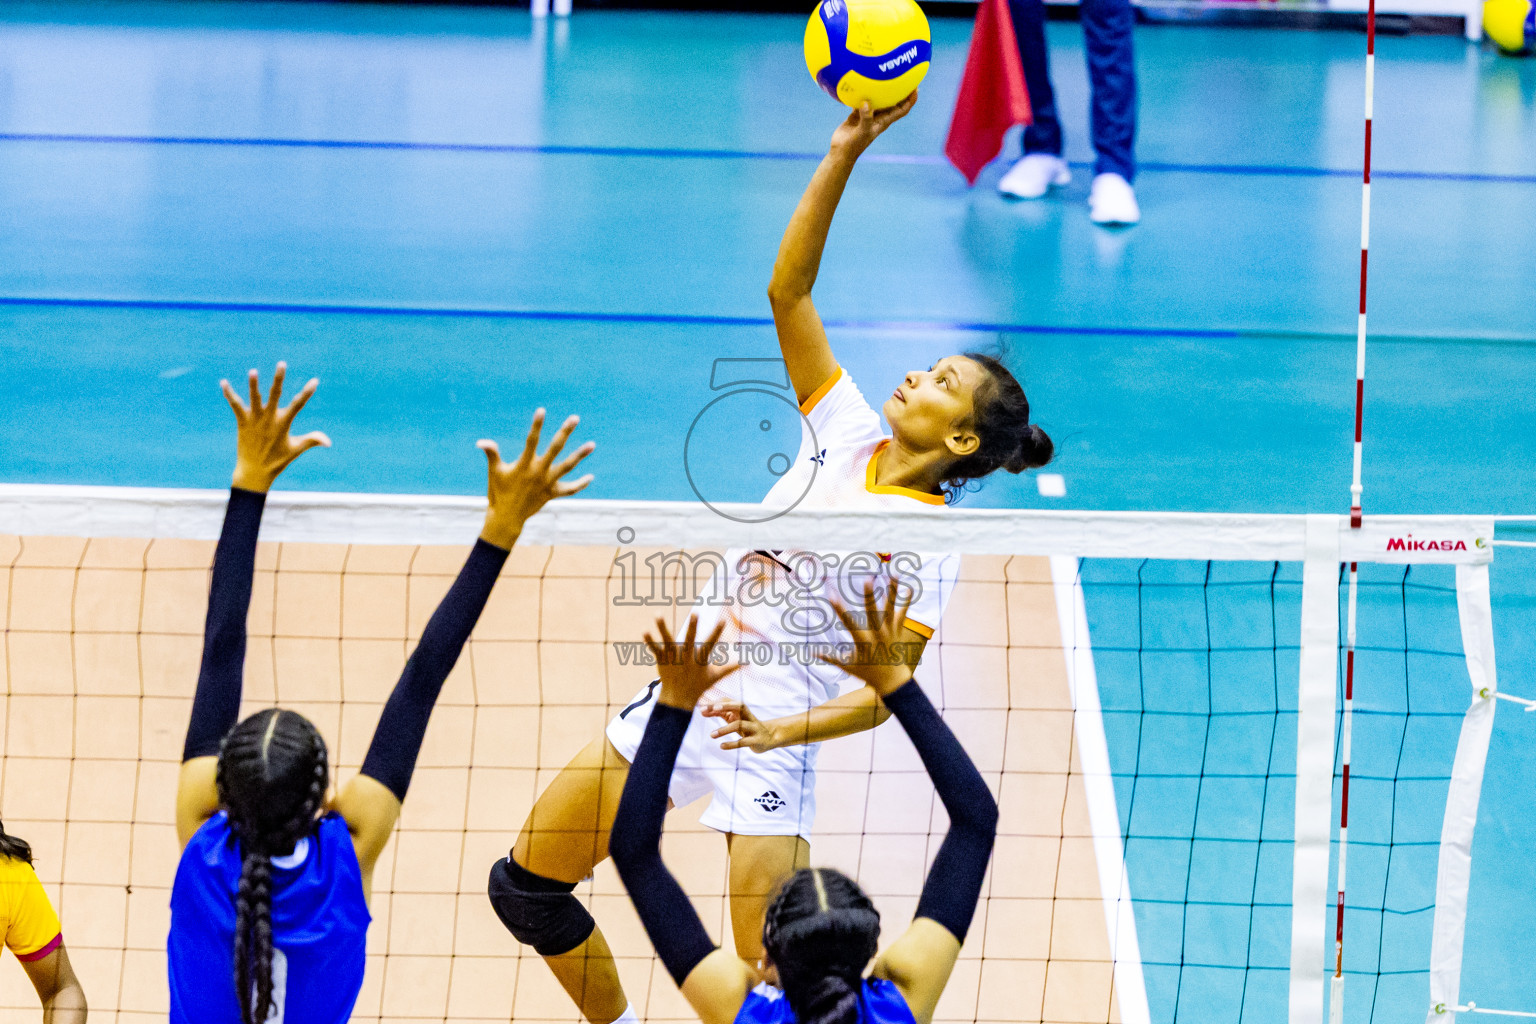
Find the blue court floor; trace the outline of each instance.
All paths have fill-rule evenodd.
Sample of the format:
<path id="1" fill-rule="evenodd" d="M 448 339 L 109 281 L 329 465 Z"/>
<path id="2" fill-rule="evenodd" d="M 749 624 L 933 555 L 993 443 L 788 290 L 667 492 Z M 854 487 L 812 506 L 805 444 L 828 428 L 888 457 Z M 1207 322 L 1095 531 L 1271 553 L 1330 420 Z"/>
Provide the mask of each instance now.
<path id="1" fill-rule="evenodd" d="M 183 4 L 0 4 L 0 378 L 0 398 L 20 413 L 0 425 L 0 479 L 209 486 L 221 482 L 226 429 L 215 380 L 280 356 L 326 382 L 310 421 L 331 431 L 338 448 L 297 468 L 294 487 L 468 493 L 479 488 L 474 437 L 515 434 L 535 404 L 587 414 L 598 497 L 687 498 L 681 439 L 709 392 L 714 357 L 776 354 L 764 292 L 779 234 L 839 114 L 803 71 L 798 17 L 582 12 L 568 23 L 537 26 L 522 12 L 478 8 Z M 935 61 L 916 112 L 879 142 L 851 182 L 816 292 L 841 359 L 871 394 L 947 351 L 1007 341 L 1041 420 L 1058 440 L 1070 507 L 1297 511 L 1341 508 L 1347 499 L 1358 247 L 1363 38 L 1354 34 L 1171 27 L 1139 28 L 1143 225 L 1117 234 L 1091 226 L 1084 213 L 1088 169 L 1058 199 L 1010 204 L 993 192 L 997 166 L 971 191 L 939 155 L 968 38 L 964 21 L 935 20 Z M 1380 512 L 1515 512 L 1532 506 L 1523 468 L 1536 461 L 1532 251 L 1536 251 L 1536 62 L 1503 59 L 1451 37 L 1380 40 L 1366 475 L 1367 507 Z M 1086 85 L 1077 26 L 1049 26 L 1071 157 L 1086 161 Z M 1017 507 L 1046 504 L 1028 478 L 994 482 L 971 503 Z M 109 454 L 98 441 L 128 411 L 136 428 Z M 432 458 L 394 443 L 404 430 L 432 440 Z"/>
<path id="2" fill-rule="evenodd" d="M 534 406 L 583 414 L 596 498 L 691 499 L 682 459 L 687 429 L 710 400 L 714 359 L 777 355 L 764 292 L 782 228 L 841 114 L 804 72 L 798 17 L 581 11 L 566 24 L 493 8 L 182 3 L 0 3 L 0 477 L 0 481 L 215 487 L 227 482 L 231 432 L 216 380 L 282 359 L 323 386 L 303 420 L 337 445 L 298 464 L 287 484 L 303 489 L 476 494 L 483 484 L 477 437 L 518 438 Z M 1358 257 L 1364 37 L 1350 33 L 1139 27 L 1141 226 L 1111 233 L 1087 222 L 1087 86 L 1077 25 L 1048 26 L 1075 184 L 1041 203 L 1004 202 L 994 191 L 1000 163 L 972 190 L 940 156 L 970 24 L 936 19 L 933 67 L 914 113 L 879 142 L 852 178 L 815 292 L 840 360 L 869 395 L 949 352 L 1004 343 L 1059 451 L 1066 498 L 1041 498 L 1032 476 L 995 480 L 966 501 L 975 506 L 1342 512 L 1348 501 Z M 1083 571 L 1155 1021 L 1276 1021 L 1284 1011 L 1289 855 L 1296 652 L 1279 648 L 1299 604 L 1299 569 L 1196 567 L 1091 564 Z M 1452 37 L 1379 40 L 1365 474 L 1367 512 L 1536 513 L 1536 61 L 1502 58 Z M 1358 749 L 1362 782 L 1359 924 L 1352 956 L 1351 1024 L 1419 1019 L 1439 812 L 1416 814 L 1442 797 L 1466 684 L 1447 579 L 1425 572 L 1410 638 L 1398 580 L 1381 580 L 1379 676 Z M 1536 1010 L 1528 975 L 1536 907 L 1525 869 L 1536 838 L 1529 809 L 1536 718 L 1500 711 L 1479 825 L 1463 994 L 1484 1004 Z M 1493 573 L 1500 664 L 1512 688 L 1536 692 L 1536 558 L 1503 548 Z M 741 472 L 710 497 L 752 501 L 765 489 L 761 474 Z M 1182 634 L 1205 608 L 1205 634 Z"/>

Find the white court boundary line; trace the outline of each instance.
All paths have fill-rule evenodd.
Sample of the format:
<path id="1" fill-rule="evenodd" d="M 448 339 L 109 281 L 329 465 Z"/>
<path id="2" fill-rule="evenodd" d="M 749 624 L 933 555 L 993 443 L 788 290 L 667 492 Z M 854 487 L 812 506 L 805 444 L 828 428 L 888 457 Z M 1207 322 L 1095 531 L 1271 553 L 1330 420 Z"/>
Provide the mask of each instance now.
<path id="1" fill-rule="evenodd" d="M 1114 996 L 1119 1006 L 1121 1024 L 1151 1024 L 1143 967 L 1120 830 L 1120 824 L 1088 626 L 1085 599 L 1078 572 L 1078 559 L 1070 556 L 1051 557 L 1052 579 L 1069 687 L 1074 711 L 1073 721 L 1091 828 L 1113 968 Z"/>

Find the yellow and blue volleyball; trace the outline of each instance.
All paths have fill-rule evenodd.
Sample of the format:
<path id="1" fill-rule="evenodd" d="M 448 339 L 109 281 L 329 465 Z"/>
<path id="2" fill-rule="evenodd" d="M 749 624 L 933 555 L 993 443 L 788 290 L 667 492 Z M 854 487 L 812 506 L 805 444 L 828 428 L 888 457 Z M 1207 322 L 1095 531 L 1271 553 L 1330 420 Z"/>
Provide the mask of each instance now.
<path id="1" fill-rule="evenodd" d="M 916 89 L 927 72 L 931 55 L 931 39 L 928 21 L 915 0 L 822 0 L 808 22 L 804 40 L 805 57 L 810 74 L 830 96 L 855 109 L 867 101 L 874 110 L 898 105 Z"/>
<path id="2" fill-rule="evenodd" d="M 1485 34 L 1495 42 L 1500 49 L 1512 54 L 1528 53 L 1536 48 L 1536 5 L 1530 0 L 1485 0 L 1483 7 L 1483 23 Z"/>

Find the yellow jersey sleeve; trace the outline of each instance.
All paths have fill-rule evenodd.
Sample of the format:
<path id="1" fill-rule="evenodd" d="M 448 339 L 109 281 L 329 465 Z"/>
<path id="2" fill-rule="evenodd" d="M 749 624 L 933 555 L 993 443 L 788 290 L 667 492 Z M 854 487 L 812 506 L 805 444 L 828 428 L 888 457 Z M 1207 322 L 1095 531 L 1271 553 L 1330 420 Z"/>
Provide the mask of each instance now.
<path id="1" fill-rule="evenodd" d="M 62 945 L 60 921 L 31 865 L 17 860 L 0 857 L 0 928 L 3 932 L 5 945 L 22 961 L 40 960 Z"/>

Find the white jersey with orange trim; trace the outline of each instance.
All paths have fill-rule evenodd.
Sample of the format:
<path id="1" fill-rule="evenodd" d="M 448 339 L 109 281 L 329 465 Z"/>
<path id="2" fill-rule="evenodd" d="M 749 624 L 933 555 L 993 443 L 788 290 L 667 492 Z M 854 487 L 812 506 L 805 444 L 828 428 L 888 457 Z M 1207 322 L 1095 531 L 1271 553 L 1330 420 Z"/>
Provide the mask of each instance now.
<path id="1" fill-rule="evenodd" d="M 776 715 L 801 711 L 836 697 L 850 680 L 844 672 L 816 660 L 815 653 L 851 639 L 831 610 L 832 599 L 860 610 L 864 584 L 872 579 L 880 589 L 894 576 L 913 599 L 907 611 L 907 626 L 925 639 L 931 637 L 952 591 L 958 570 L 958 556 L 943 553 L 854 551 L 816 552 L 793 548 L 765 553 L 733 548 L 716 574 L 714 592 L 703 595 L 705 603 L 724 594 L 732 602 L 722 607 L 703 603 L 698 609 L 703 636 L 721 613 L 730 619 L 724 639 L 748 664 L 721 685 L 726 694 Z M 944 496 L 875 483 L 878 456 L 891 440 L 882 432 L 880 419 L 849 376 L 841 369 L 800 406 L 805 418 L 798 456 L 763 501 L 770 508 L 788 508 L 802 494 L 795 511 L 827 509 L 903 510 L 944 507 Z"/>
<path id="2" fill-rule="evenodd" d="M 942 553 L 727 550 L 696 605 L 700 636 L 707 636 L 723 614 L 729 621 L 722 639 L 729 662 L 741 661 L 743 668 L 723 681 L 711 698 L 741 700 L 761 719 L 802 713 L 831 699 L 855 681 L 840 669 L 817 660 L 817 653 L 832 654 L 851 639 L 832 611 L 831 599 L 860 610 L 863 586 L 872 578 L 879 589 L 893 577 L 912 592 L 906 625 L 924 639 L 932 636 L 952 591 L 959 568 L 958 556 Z M 943 496 L 875 483 L 877 457 L 888 443 L 877 414 L 842 369 L 803 403 L 802 439 L 796 460 L 764 498 L 770 508 L 905 510 L 945 505 Z M 695 715 L 677 761 L 669 794 L 677 807 L 713 791 L 713 800 L 700 821 L 722 831 L 746 835 L 809 834 L 815 811 L 814 773 L 817 745 L 797 745 L 756 754 L 748 750 L 723 751 L 709 734 L 720 722 Z M 633 760 L 653 705 L 654 683 L 611 721 L 606 734 L 623 757 Z"/>

